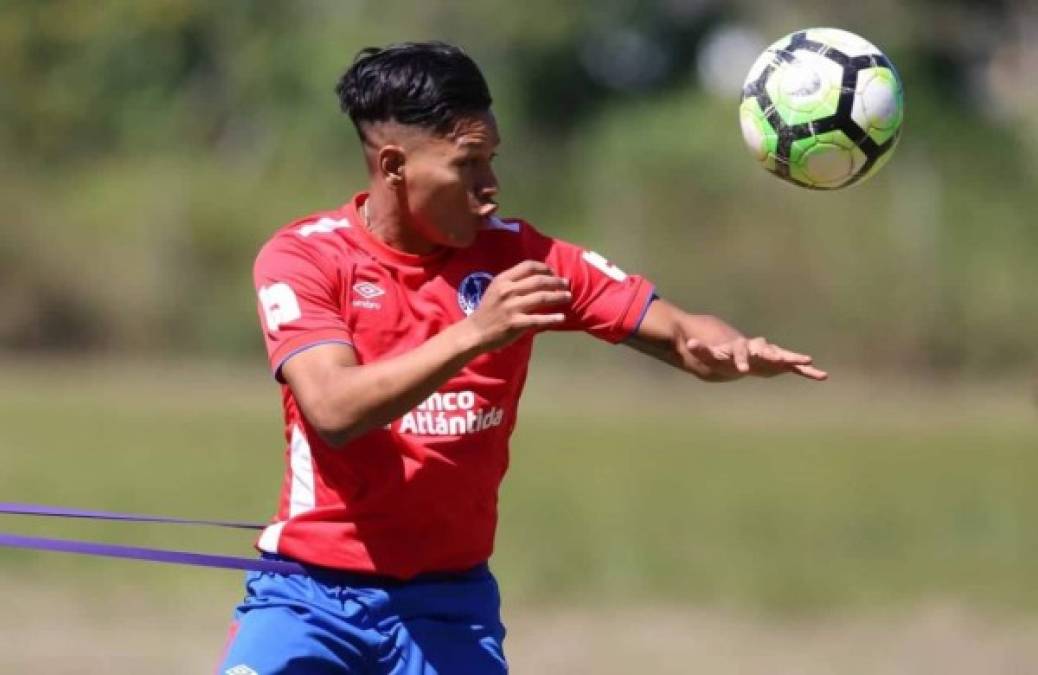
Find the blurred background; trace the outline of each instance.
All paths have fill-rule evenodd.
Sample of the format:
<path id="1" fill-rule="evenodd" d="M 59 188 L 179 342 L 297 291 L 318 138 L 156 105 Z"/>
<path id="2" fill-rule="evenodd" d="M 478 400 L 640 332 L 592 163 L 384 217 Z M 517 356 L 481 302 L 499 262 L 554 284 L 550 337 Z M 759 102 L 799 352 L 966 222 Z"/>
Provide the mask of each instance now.
<path id="1" fill-rule="evenodd" d="M 332 89 L 359 48 L 401 40 L 443 39 L 461 44 L 486 71 L 503 137 L 498 163 L 503 215 L 518 215 L 652 279 L 664 297 L 813 355 L 834 374 L 824 386 L 784 379 L 714 387 L 687 380 L 630 352 L 573 335 L 542 338 L 502 498 L 497 570 L 502 581 L 516 672 L 1008 673 L 1038 671 L 1038 520 L 1035 344 L 1038 340 L 1038 192 L 1038 8 L 1024 0 L 872 2 L 670 0 L 407 2 L 132 0 L 7 0 L 0 13 L 0 500 L 263 521 L 271 515 L 281 477 L 279 393 L 266 372 L 250 279 L 251 260 L 266 237 L 290 219 L 341 203 L 366 183 L 356 136 Z M 230 573 L 0 550 L 0 583 L 9 611 L 0 617 L 0 670 L 7 672 L 205 672 L 215 663 L 241 579 Z M 742 79 L 760 50 L 782 35 L 808 26 L 836 26 L 861 34 L 884 50 L 900 70 L 906 89 L 906 123 L 889 166 L 861 187 L 824 194 L 791 187 L 760 170 L 744 148 L 736 117 Z M 249 554 L 248 537 L 149 526 L 69 524 L 0 517 L 4 531 Z"/>

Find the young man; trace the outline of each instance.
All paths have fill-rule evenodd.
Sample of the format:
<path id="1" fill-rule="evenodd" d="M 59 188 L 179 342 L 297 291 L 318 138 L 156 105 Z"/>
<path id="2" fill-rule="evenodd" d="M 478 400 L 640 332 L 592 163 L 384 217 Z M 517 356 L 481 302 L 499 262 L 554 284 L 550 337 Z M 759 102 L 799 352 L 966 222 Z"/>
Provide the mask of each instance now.
<path id="1" fill-rule="evenodd" d="M 358 129 L 370 176 L 369 187 L 339 209 L 315 214 L 280 229 L 261 250 L 254 269 L 260 312 L 272 369 L 283 386 L 287 468 L 277 517 L 257 541 L 266 556 L 302 562 L 310 574 L 250 573 L 221 673 L 235 675 L 287 673 L 486 674 L 506 672 L 497 586 L 486 564 L 493 547 L 498 487 L 508 465 L 508 446 L 535 336 L 543 330 L 582 330 L 607 341 L 624 343 L 710 382 L 791 373 L 820 381 L 827 376 L 808 357 L 744 335 L 715 317 L 689 314 L 658 298 L 643 277 L 628 275 L 595 253 L 542 234 L 523 221 L 496 217 L 498 184 L 492 166 L 499 139 L 487 86 L 476 64 L 459 49 L 439 42 L 363 50 L 338 84 L 339 101 Z"/>

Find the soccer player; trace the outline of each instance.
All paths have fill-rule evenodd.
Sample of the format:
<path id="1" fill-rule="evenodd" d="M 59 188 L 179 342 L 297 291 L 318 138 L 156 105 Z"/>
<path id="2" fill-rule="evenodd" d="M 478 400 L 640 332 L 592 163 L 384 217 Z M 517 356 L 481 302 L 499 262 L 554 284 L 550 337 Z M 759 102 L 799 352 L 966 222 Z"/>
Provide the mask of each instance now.
<path id="1" fill-rule="evenodd" d="M 508 464 L 508 446 L 535 336 L 546 330 L 580 330 L 612 343 L 623 343 L 710 382 L 789 373 L 820 381 L 827 377 L 808 357 L 742 334 L 718 318 L 685 312 L 657 296 L 647 280 L 623 271 L 598 254 L 542 233 L 523 220 L 497 217 L 498 184 L 492 165 L 499 139 L 487 84 L 475 63 L 458 48 L 442 43 L 409 43 L 362 50 L 337 86 L 341 106 L 357 128 L 370 177 L 368 187 L 339 208 L 314 214 L 279 229 L 260 251 L 254 268 L 260 315 L 273 374 L 282 385 L 287 467 L 277 516 L 257 540 L 264 556 L 304 563 L 308 574 L 249 573 L 220 674 L 331 673 L 478 675 L 507 672 L 497 586 L 488 568 L 496 525 L 498 488 Z"/>

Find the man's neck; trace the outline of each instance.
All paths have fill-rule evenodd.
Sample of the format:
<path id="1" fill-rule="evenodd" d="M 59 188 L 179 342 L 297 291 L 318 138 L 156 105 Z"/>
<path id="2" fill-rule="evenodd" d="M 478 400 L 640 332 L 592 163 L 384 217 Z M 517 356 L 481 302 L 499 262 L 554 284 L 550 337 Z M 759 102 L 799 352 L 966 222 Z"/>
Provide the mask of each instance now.
<path id="1" fill-rule="evenodd" d="M 372 189 L 361 210 L 361 216 L 364 225 L 372 235 L 392 248 L 405 253 L 416 255 L 429 255 L 438 251 L 441 247 L 421 236 L 409 223 L 406 215 L 394 195 Z"/>

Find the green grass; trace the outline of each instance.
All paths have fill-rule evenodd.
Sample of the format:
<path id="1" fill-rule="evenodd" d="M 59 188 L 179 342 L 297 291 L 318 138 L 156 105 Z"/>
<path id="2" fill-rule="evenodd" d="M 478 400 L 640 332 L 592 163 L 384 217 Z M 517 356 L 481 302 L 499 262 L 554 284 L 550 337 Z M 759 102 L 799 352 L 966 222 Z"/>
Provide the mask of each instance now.
<path id="1" fill-rule="evenodd" d="M 804 611 L 905 605 L 930 599 L 956 598 L 973 605 L 1019 611 L 1038 611 L 1038 490 L 1038 425 L 1026 399 L 1002 391 L 960 386 L 931 388 L 863 382 L 819 388 L 797 382 L 775 381 L 715 386 L 606 373 L 613 395 L 578 377 L 564 383 L 543 363 L 536 372 L 513 447 L 512 467 L 502 493 L 501 526 L 494 563 L 509 603 L 681 602 L 774 611 Z M 274 506 L 282 455 L 277 389 L 259 373 L 58 362 L 7 368 L 0 389 L 0 499 L 194 517 L 265 520 Z M 225 573 L 0 549 L 0 567 L 32 583 L 119 584 L 157 589 L 234 586 Z M 185 527 L 59 521 L 0 516 L 0 530 L 249 555 L 250 534 Z"/>
<path id="2" fill-rule="evenodd" d="M 1005 430 L 865 432 L 845 429 L 793 429 L 775 433 L 758 429 L 737 429 L 708 420 L 664 420 L 649 425 L 615 419 L 597 422 L 595 431 L 576 436 L 571 425 L 545 419 L 524 434 L 510 485 L 505 491 L 505 529 L 500 558 L 511 582 L 526 595 L 567 598 L 588 592 L 786 609 L 886 603 L 932 595 L 960 595 L 971 602 L 1034 606 L 1038 539 L 1033 526 L 1038 508 L 1032 480 L 1038 467 L 1036 433 Z M 552 438 L 567 439 L 553 448 Z"/>

